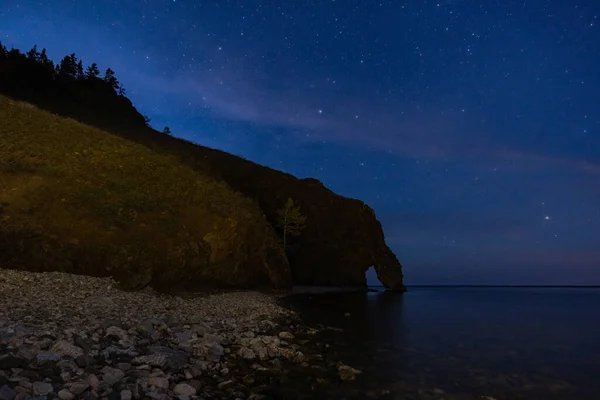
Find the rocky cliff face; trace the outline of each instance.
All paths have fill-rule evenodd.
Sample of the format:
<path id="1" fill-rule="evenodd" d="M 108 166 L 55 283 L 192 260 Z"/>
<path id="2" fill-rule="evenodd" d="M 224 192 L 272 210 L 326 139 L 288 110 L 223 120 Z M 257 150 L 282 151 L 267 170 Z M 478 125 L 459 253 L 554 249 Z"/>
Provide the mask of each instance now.
<path id="1" fill-rule="evenodd" d="M 383 230 L 373 210 L 361 201 L 340 196 L 327 189 L 322 183 L 315 179 L 298 179 L 291 175 L 262 166 L 220 151 L 197 146 L 191 151 L 201 157 L 201 168 L 221 177 L 231 186 L 257 201 L 269 221 L 275 226 L 277 210 L 281 208 L 290 196 L 307 218 L 305 228 L 300 236 L 289 238 L 289 248 L 287 252 L 294 285 L 353 286 L 366 286 L 366 271 L 374 265 L 379 279 L 387 289 L 405 291 L 401 264 L 385 242 Z"/>

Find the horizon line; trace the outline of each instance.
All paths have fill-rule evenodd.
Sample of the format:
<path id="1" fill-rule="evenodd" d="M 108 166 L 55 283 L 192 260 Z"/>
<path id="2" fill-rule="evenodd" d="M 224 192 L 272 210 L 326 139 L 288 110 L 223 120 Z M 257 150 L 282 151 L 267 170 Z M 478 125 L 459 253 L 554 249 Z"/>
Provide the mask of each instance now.
<path id="1" fill-rule="evenodd" d="M 471 287 L 476 288 L 480 287 L 491 288 L 510 288 L 508 287 L 517 288 L 600 288 L 600 284 L 596 285 L 547 285 L 525 284 L 520 284 L 516 285 L 506 284 L 491 285 L 487 284 L 414 284 L 412 285 L 404 285 L 408 288 L 413 287 L 427 287 L 434 288 L 432 287 L 442 288 Z M 379 287 L 383 288 L 383 285 L 368 285 L 368 287 Z"/>

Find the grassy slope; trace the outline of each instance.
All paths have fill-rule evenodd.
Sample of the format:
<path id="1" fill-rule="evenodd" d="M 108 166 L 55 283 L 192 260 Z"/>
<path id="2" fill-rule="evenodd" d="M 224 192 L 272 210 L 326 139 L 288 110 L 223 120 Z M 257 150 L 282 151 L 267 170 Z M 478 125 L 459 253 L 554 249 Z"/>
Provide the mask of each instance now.
<path id="1" fill-rule="evenodd" d="M 0 253 L 0 262 L 4 266 L 34 270 L 58 270 L 96 275 L 114 275 L 133 288 L 152 278 L 152 284 L 160 289 L 183 285 L 258 286 L 270 282 L 275 288 L 289 285 L 289 270 L 285 257 L 273 231 L 256 204 L 222 182 L 183 165 L 174 157 L 158 154 L 146 147 L 69 119 L 58 117 L 27 104 L 0 96 Z"/>

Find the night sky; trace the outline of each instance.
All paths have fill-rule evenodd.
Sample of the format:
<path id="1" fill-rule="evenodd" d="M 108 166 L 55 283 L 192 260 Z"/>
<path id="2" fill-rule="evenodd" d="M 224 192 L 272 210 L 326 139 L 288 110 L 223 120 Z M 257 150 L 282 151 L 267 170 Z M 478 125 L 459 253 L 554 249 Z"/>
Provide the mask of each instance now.
<path id="1" fill-rule="evenodd" d="M 0 42 L 27 51 L 36 43 L 56 61 L 72 51 L 85 63 L 115 70 L 130 99 L 158 130 L 168 124 L 174 135 L 230 152 L 301 177 L 316 177 L 335 192 L 360 199 L 372 206 L 381 220 L 389 244 L 404 265 L 406 284 L 600 284 L 600 1 L 503 0 L 377 1 L 372 0 L 256 1 L 149 0 L 145 1 L 1 0 L 0 5 Z"/>

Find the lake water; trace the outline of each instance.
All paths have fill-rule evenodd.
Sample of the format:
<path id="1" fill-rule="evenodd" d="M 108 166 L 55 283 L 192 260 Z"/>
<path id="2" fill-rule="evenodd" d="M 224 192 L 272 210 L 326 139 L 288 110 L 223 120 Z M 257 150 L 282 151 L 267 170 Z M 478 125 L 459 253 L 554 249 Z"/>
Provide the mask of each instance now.
<path id="1" fill-rule="evenodd" d="M 402 294 L 385 292 L 371 293 L 299 294 L 286 299 L 290 305 L 301 313 L 305 322 L 312 325 L 325 325 L 342 329 L 327 333 L 328 348 L 348 364 L 363 371 L 352 385 L 361 391 L 353 397 L 365 398 L 369 395 L 395 399 L 476 399 L 480 396 L 489 396 L 496 399 L 571 400 L 600 399 L 600 288 L 409 288 L 409 292 Z"/>

